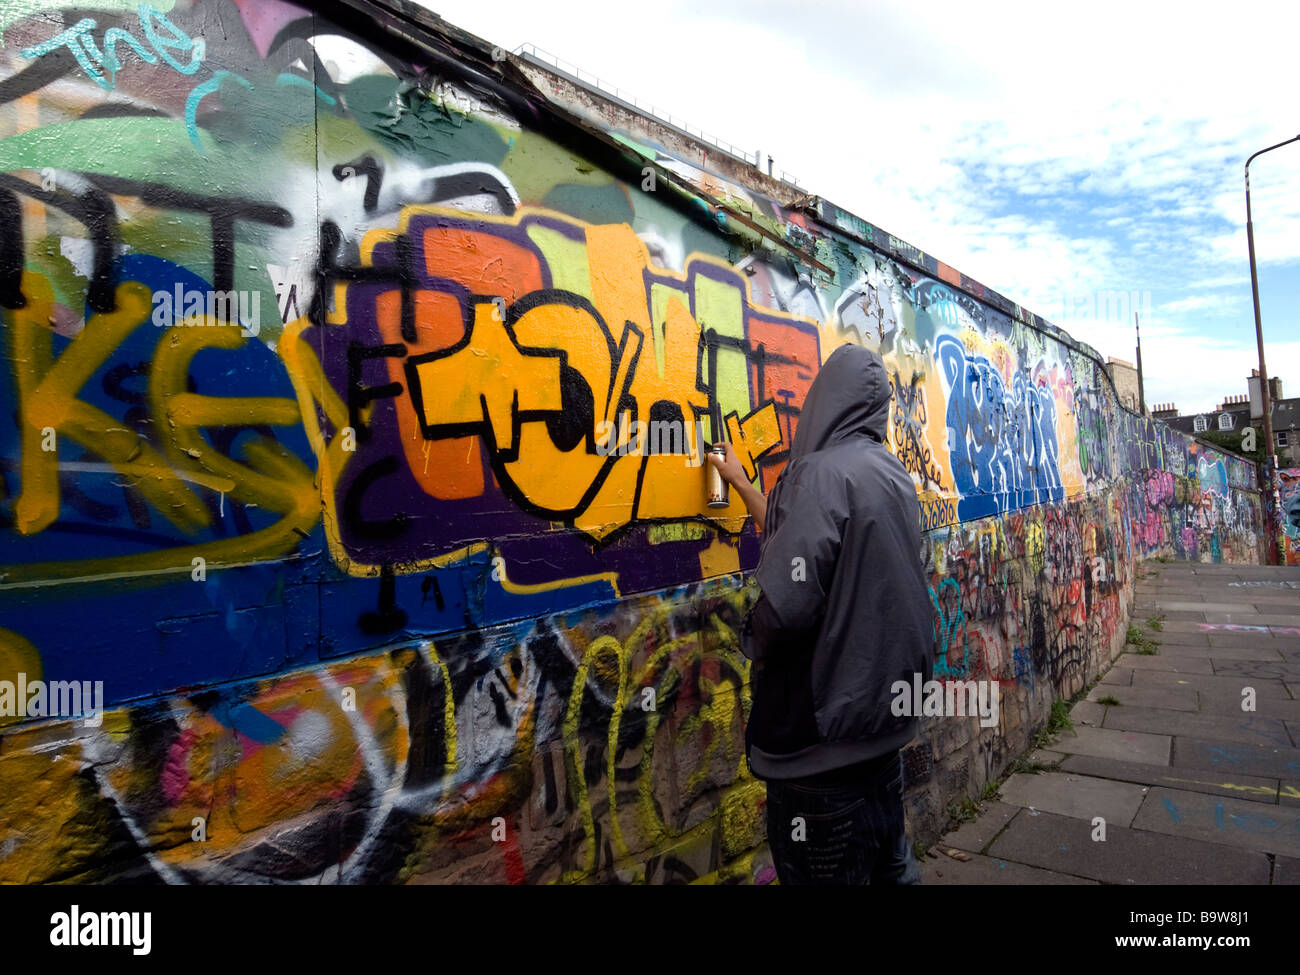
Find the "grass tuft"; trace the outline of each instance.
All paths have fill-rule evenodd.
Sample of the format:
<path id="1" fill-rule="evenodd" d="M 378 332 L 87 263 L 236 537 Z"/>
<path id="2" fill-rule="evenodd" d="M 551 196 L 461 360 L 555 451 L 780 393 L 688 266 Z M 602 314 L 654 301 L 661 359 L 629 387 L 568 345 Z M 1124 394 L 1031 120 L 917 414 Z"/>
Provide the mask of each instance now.
<path id="1" fill-rule="evenodd" d="M 1154 655 L 1158 653 L 1158 643 L 1135 624 L 1129 624 L 1126 634 L 1126 643 L 1132 647 L 1134 653 L 1141 655 Z"/>

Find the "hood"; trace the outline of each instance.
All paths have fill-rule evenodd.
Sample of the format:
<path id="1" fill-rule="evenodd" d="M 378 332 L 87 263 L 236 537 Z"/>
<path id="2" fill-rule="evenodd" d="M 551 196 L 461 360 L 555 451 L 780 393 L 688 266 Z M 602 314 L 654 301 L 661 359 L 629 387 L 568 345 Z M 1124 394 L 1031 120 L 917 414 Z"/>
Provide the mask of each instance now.
<path id="1" fill-rule="evenodd" d="M 887 373 L 879 355 L 861 346 L 845 345 L 835 350 L 819 370 L 802 406 L 790 454 L 791 463 L 807 455 L 838 443 L 851 436 L 865 434 L 882 443 L 886 440 L 888 418 L 892 395 Z"/>

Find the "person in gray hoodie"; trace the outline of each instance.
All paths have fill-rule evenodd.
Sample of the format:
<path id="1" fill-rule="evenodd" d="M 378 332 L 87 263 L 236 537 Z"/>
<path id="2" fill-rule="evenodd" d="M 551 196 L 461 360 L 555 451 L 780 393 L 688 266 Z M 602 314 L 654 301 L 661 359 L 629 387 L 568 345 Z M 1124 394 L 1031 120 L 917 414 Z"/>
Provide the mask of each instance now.
<path id="1" fill-rule="evenodd" d="M 709 460 L 738 492 L 762 534 L 757 580 L 760 593 L 742 628 L 741 650 L 751 661 L 752 708 L 746 728 L 746 752 L 751 771 L 767 783 L 767 834 L 781 883 L 920 883 L 919 871 L 906 834 L 903 811 L 901 750 L 917 733 L 916 715 L 895 713 L 893 684 L 931 679 L 935 644 L 934 618 L 922 561 L 919 507 L 912 478 L 885 445 L 892 390 L 881 358 L 866 348 L 850 344 L 836 349 L 821 367 L 804 401 L 786 467 L 766 500 L 750 483 L 731 447 Z"/>

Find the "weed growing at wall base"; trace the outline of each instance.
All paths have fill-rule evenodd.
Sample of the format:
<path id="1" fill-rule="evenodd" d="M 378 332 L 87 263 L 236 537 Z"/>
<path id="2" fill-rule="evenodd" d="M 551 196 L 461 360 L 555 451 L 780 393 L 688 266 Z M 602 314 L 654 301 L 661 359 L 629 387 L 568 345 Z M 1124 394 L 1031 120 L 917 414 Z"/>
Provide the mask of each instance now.
<path id="1" fill-rule="evenodd" d="M 1140 655 L 1157 655 L 1159 643 L 1147 635 L 1135 624 L 1130 624 L 1126 632 L 1126 643 L 1134 648 L 1133 652 Z"/>
<path id="2" fill-rule="evenodd" d="M 1031 750 L 1044 749 L 1055 743 L 1059 735 L 1066 731 L 1074 732 L 1074 726 L 1069 716 L 1070 708 L 1066 701 L 1059 699 L 1053 702 L 1049 719 L 1044 728 L 1033 737 Z"/>

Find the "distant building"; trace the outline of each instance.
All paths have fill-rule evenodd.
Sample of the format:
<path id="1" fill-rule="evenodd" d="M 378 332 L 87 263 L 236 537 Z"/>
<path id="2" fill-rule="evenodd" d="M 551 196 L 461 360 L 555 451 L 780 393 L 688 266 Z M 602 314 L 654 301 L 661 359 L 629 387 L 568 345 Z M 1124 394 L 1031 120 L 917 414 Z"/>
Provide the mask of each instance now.
<path id="1" fill-rule="evenodd" d="M 1180 415 L 1174 403 L 1154 404 L 1152 411 L 1153 418 L 1163 420 L 1176 429 L 1193 435 L 1214 432 L 1243 431 L 1253 425 L 1261 437 L 1263 433 L 1262 408 L 1258 370 L 1253 370 L 1247 382 L 1248 394 L 1227 396 L 1214 410 L 1196 414 Z M 1300 397 L 1283 398 L 1281 378 L 1271 377 L 1269 381 L 1271 416 L 1274 435 L 1274 448 L 1282 466 L 1300 466 Z"/>
<path id="2" fill-rule="evenodd" d="M 1110 357 L 1105 367 L 1115 386 L 1120 402 L 1129 409 L 1135 412 L 1141 412 L 1141 399 L 1139 385 L 1139 375 L 1135 366 L 1131 363 L 1114 357 Z"/>

